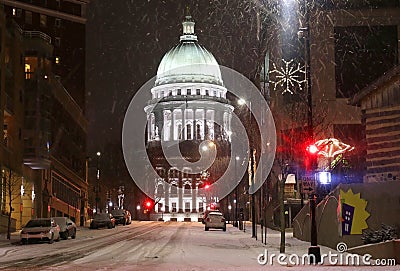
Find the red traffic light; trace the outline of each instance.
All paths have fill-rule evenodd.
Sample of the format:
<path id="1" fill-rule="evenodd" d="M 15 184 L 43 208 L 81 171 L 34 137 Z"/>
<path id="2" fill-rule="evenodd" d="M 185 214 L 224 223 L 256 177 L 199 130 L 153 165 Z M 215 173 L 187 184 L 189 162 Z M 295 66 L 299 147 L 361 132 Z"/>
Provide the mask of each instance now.
<path id="1" fill-rule="evenodd" d="M 148 201 L 145 202 L 145 206 L 148 208 L 150 208 L 152 206 L 152 202 L 148 200 Z"/>
<path id="2" fill-rule="evenodd" d="M 210 187 L 210 186 L 207 182 L 207 185 L 206 183 L 204 187 L 207 191 Z"/>
<path id="3" fill-rule="evenodd" d="M 307 147 L 307 151 L 311 154 L 317 154 L 319 151 L 318 147 L 316 145 L 312 144 L 308 146 Z"/>

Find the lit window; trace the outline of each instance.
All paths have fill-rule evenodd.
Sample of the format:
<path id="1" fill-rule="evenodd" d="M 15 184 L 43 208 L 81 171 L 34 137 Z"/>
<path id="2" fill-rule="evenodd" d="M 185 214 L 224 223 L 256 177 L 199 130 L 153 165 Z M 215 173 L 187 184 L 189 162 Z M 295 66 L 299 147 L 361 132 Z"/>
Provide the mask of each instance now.
<path id="1" fill-rule="evenodd" d="M 25 64 L 25 79 L 31 79 L 31 66 L 29 64 Z"/>
<path id="2" fill-rule="evenodd" d="M 47 16 L 42 14 L 40 14 L 40 24 L 43 28 L 44 27 L 47 25 Z"/>
<path id="3" fill-rule="evenodd" d="M 176 202 L 173 202 L 172 205 L 172 211 L 173 213 L 177 212 L 177 207 L 175 206 L 177 206 Z"/>
<path id="4" fill-rule="evenodd" d="M 16 8 L 13 8 L 12 11 L 12 15 L 15 16 L 16 16 Z"/>
<path id="5" fill-rule="evenodd" d="M 191 211 L 190 208 L 190 202 L 185 202 L 185 212 L 190 212 Z"/>
<path id="6" fill-rule="evenodd" d="M 204 211 L 203 206 L 203 202 L 199 202 L 199 212 L 203 212 Z"/>
<path id="7" fill-rule="evenodd" d="M 24 60 L 25 64 L 25 79 L 31 79 L 33 74 L 34 74 L 36 69 L 37 69 L 38 65 L 38 58 L 33 56 L 26 56 Z"/>

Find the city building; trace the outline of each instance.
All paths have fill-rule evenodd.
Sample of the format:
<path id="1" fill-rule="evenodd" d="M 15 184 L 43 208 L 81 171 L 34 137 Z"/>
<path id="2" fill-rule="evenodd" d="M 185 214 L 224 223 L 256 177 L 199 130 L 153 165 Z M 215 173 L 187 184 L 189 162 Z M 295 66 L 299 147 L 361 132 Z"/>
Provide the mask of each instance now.
<path id="1" fill-rule="evenodd" d="M 41 31 L 50 37 L 53 45 L 53 53 L 49 60 L 53 65 L 53 72 L 78 105 L 83 109 L 85 108 L 85 72 L 86 20 L 86 10 L 90 0 L 67 0 L 25 1 L 19 0 L 15 1 L 5 0 L 0 0 L 0 4 L 4 4 L 5 13 L 13 18 L 24 31 Z"/>
<path id="2" fill-rule="evenodd" d="M 399 143 L 400 132 L 399 123 L 400 119 L 398 115 L 400 108 L 400 65 L 388 71 L 382 76 L 354 96 L 351 100 L 351 104 L 360 106 L 363 116 L 363 123 L 365 127 L 365 132 L 367 147 L 367 154 L 366 159 L 367 169 L 364 178 L 364 182 L 368 183 L 373 182 L 400 181 L 400 141 Z"/>
<path id="3" fill-rule="evenodd" d="M 12 159 L 18 166 L 13 174 L 9 155 L 2 156 L 1 163 L 3 172 L 2 187 L 12 183 L 15 188 L 11 191 L 12 199 L 21 198 L 21 204 L 13 199 L 12 215 L 18 229 L 32 217 L 67 216 L 81 224 L 87 219 L 88 189 L 86 151 L 87 122 L 84 109 L 85 103 L 85 8 L 87 1 L 47 1 L 38 3 L 21 1 L 0 1 L 5 14 L 5 25 L 9 34 L 6 39 L 14 38 L 2 53 L 6 71 L 5 81 L 4 110 L 4 145 L 15 149 L 10 153 L 21 159 Z M 10 209 L 7 205 L 7 197 L 2 197 L 2 213 L 9 213 Z M 2 188 L 2 195 L 9 193 Z M 21 184 L 13 179 L 19 178 Z"/>
<path id="4" fill-rule="evenodd" d="M 217 204 L 219 199 L 212 196 L 212 183 L 218 178 L 225 161 L 227 152 L 223 150 L 229 149 L 231 128 L 230 121 L 233 109 L 226 97 L 227 90 L 224 86 L 219 66 L 215 58 L 206 48 L 199 44 L 194 29 L 195 24 L 191 16 L 186 16 L 183 25 L 183 33 L 180 38 L 180 42 L 165 54 L 158 67 L 155 84 L 151 91 L 151 99 L 145 109 L 148 121 L 147 128 L 147 151 L 153 165 L 159 176 L 154 182 L 155 212 L 165 220 L 174 220 L 181 221 L 188 220 L 197 221 L 201 213 Z M 217 158 L 209 169 L 201 171 L 199 168 L 188 166 L 181 168 L 172 166 L 162 155 L 161 144 L 170 146 L 178 144 L 185 159 L 191 162 L 196 161 L 199 157 L 199 144 L 208 140 L 208 145 L 200 146 L 206 155 L 208 148 L 217 148 Z M 174 160 L 174 156 L 167 158 Z"/>
<path id="5" fill-rule="evenodd" d="M 14 209 L 11 223 L 13 228 L 20 228 L 22 223 L 30 216 L 33 207 L 34 187 L 32 180 L 24 174 L 23 160 L 24 146 L 23 134 L 24 116 L 24 66 L 23 59 L 24 51 L 23 32 L 19 26 L 6 18 L 3 8 L 0 5 L 0 100 L 1 124 L 3 128 L 3 134 L 0 141 L 0 165 L 1 169 L 0 190 L 0 232 L 7 232 L 8 217 L 11 208 Z"/>
<path id="6" fill-rule="evenodd" d="M 304 179 L 306 146 L 314 141 L 334 138 L 353 147 L 352 151 L 343 155 L 339 162 L 329 168 L 332 174 L 332 184 L 362 182 L 366 169 L 366 147 L 361 108 L 353 106 L 348 102 L 352 96 L 399 63 L 399 53 L 398 35 L 400 7 L 398 1 L 388 1 L 384 3 L 376 4 L 363 1 L 354 1 L 350 4 L 344 0 L 333 3 L 312 3 L 305 1 L 299 4 L 300 11 L 299 24 L 296 29 L 292 29 L 293 40 L 288 41 L 290 47 L 283 44 L 284 40 L 275 39 L 279 41 L 271 45 L 268 56 L 269 64 L 267 91 L 270 95 L 271 109 L 274 115 L 279 136 L 277 157 L 290 161 L 292 173 L 296 173 L 297 181 Z M 276 84 L 278 72 L 295 71 L 299 67 L 297 71 L 288 76 L 292 81 L 289 90 Z M 276 29 L 276 36 L 283 37 L 280 29 Z M 307 5 L 306 14 L 303 5 Z M 299 83 L 292 80 L 298 78 Z M 275 171 L 281 171 L 278 166 Z M 309 81 L 305 75 L 309 75 Z M 312 139 L 309 133 L 311 129 Z M 318 166 L 317 170 L 323 170 Z"/>
<path id="7" fill-rule="evenodd" d="M 318 227 L 312 234 L 318 233 L 318 244 L 335 247 L 338 242 L 344 242 L 350 247 L 362 245 L 368 243 L 365 238 L 368 232 L 389 225 L 397 229 L 399 218 L 398 190 L 399 182 L 399 173 L 398 112 L 400 99 L 399 94 L 399 45 L 400 5 L 398 1 L 374 2 L 355 1 L 350 6 L 340 0 L 336 5 L 315 10 L 310 21 L 315 22 L 318 16 L 318 24 L 311 23 L 311 68 L 313 103 L 316 112 L 326 111 L 324 122 L 327 128 L 321 134 L 338 138 L 354 147 L 359 160 L 350 160 L 357 172 L 348 171 L 356 176 L 357 181 L 347 183 L 344 177 L 316 207 L 316 220 Z M 307 203 L 294 219 L 294 236 L 303 240 L 310 240 L 310 207 Z M 357 231 L 355 225 L 362 225 Z M 332 171 L 333 175 L 339 172 Z"/>

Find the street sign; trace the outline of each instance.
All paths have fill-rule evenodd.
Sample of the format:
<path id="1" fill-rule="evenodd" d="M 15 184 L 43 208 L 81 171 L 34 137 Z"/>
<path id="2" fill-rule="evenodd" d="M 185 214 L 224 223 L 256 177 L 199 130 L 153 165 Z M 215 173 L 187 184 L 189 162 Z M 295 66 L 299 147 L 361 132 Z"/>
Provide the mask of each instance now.
<path id="1" fill-rule="evenodd" d="M 313 190 L 314 192 L 315 190 L 315 179 L 313 177 L 309 176 L 310 177 L 304 177 L 302 181 L 301 180 L 302 188 L 302 193 L 305 194 L 311 194 Z"/>

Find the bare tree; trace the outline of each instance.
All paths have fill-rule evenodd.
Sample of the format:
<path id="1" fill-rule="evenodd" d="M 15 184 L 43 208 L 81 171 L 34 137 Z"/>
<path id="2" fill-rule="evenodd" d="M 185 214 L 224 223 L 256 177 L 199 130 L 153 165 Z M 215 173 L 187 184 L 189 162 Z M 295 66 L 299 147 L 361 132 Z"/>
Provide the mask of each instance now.
<path id="1" fill-rule="evenodd" d="M 6 192 L 8 199 L 8 205 L 9 209 L 8 216 L 7 239 L 11 239 L 11 224 L 12 214 L 14 210 L 12 206 L 14 202 L 16 199 L 21 197 L 21 190 L 20 186 L 21 182 L 21 178 L 18 176 L 13 175 L 12 169 L 8 169 L 8 171 L 5 175 L 6 188 Z"/>

